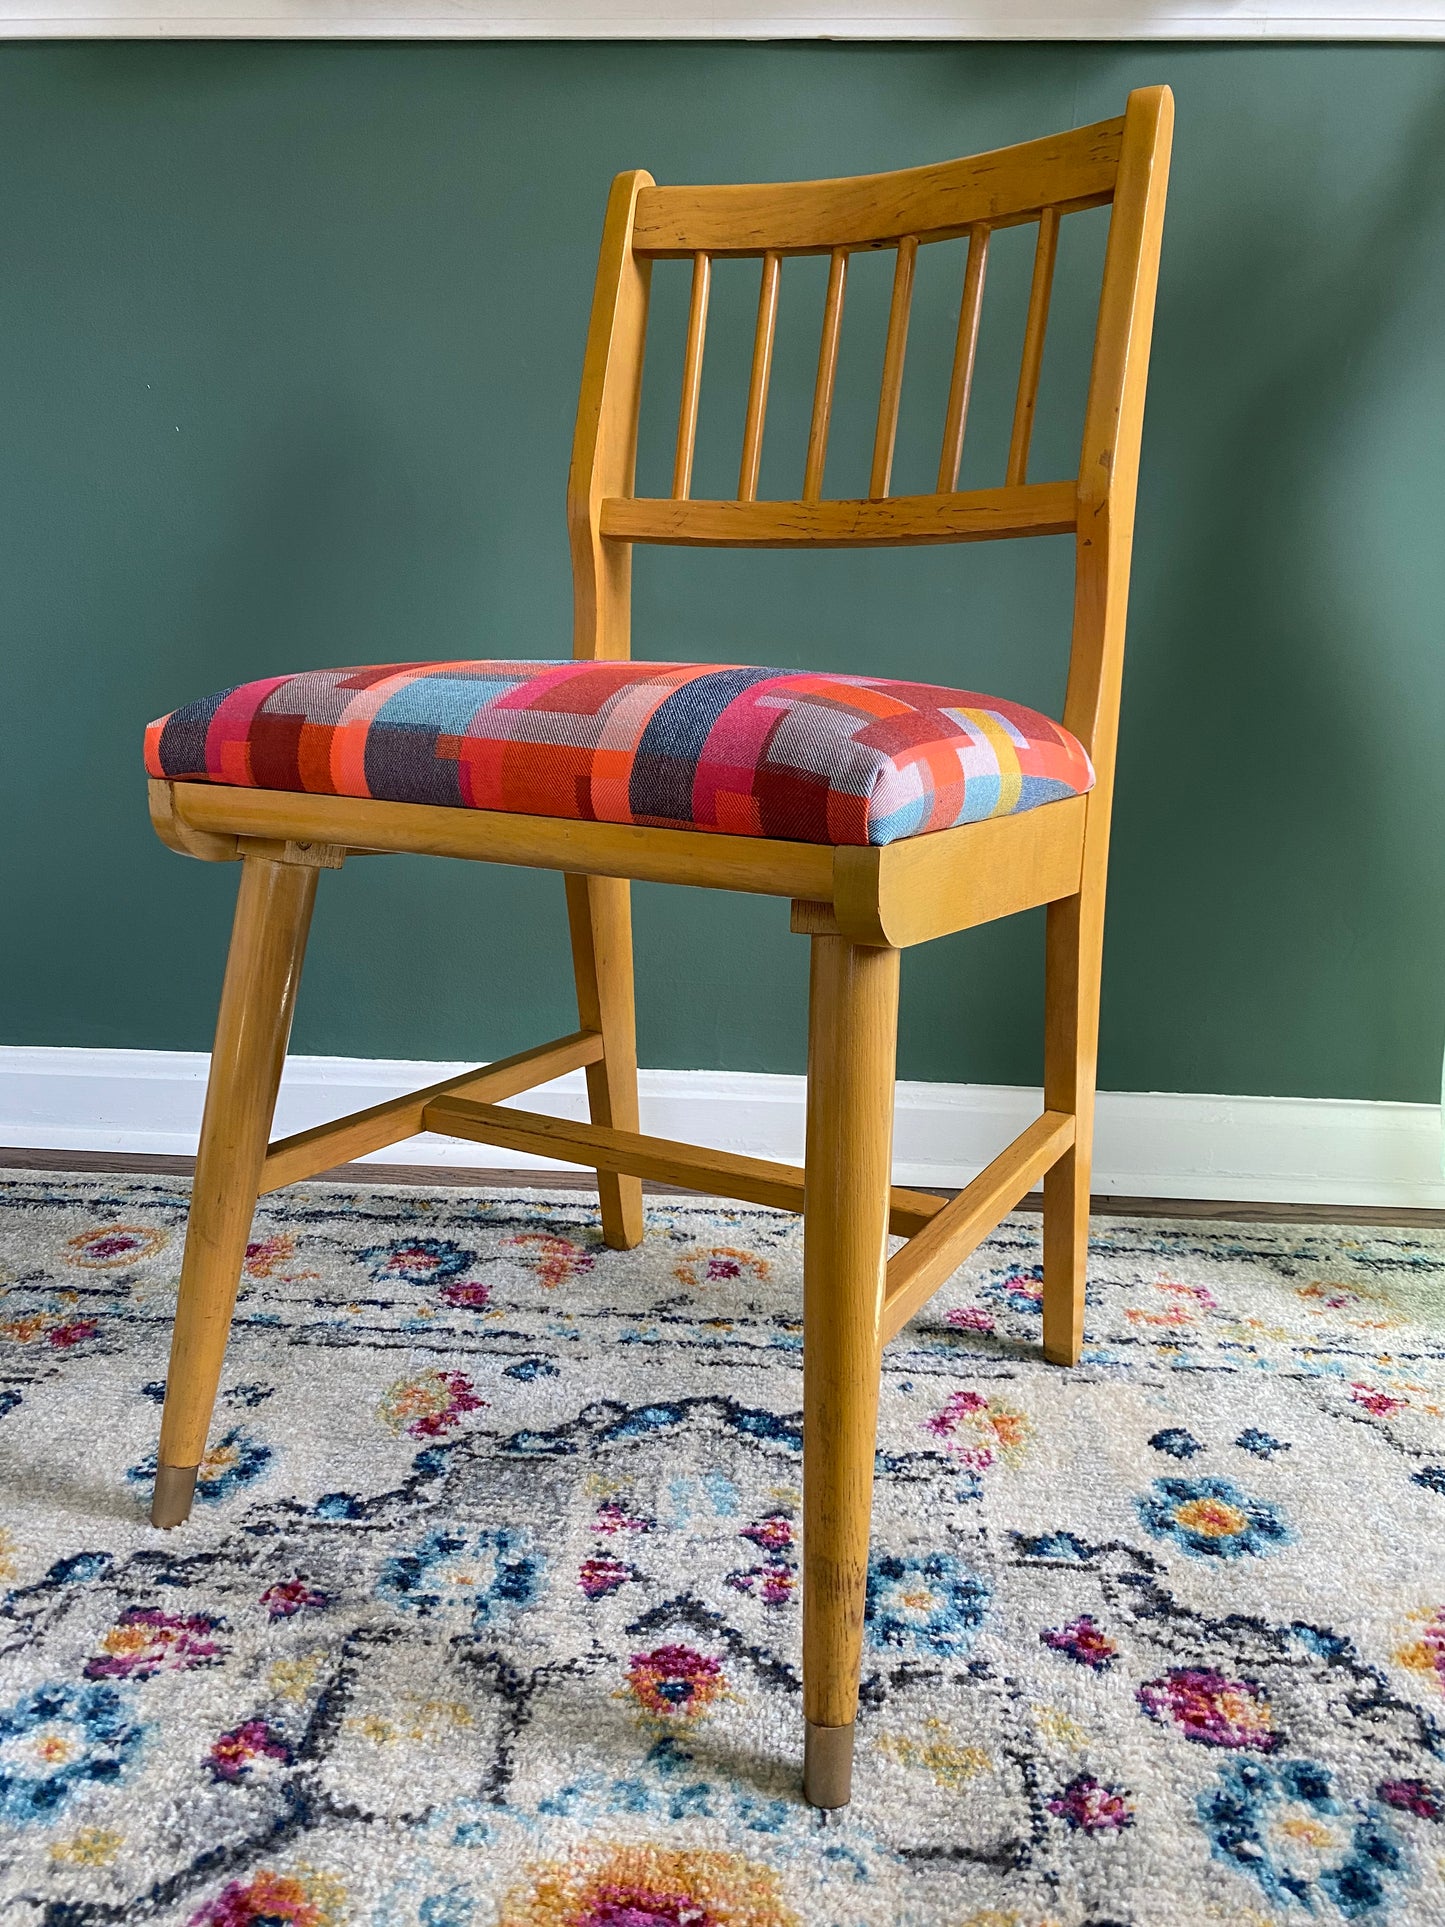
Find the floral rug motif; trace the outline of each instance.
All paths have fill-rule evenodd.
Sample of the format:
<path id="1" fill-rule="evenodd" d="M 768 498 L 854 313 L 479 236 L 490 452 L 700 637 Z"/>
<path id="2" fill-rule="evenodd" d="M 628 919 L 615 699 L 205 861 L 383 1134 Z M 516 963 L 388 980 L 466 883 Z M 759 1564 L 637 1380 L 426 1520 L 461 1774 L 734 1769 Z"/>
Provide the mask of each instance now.
<path id="1" fill-rule="evenodd" d="M 193 1521 L 164 1536 L 145 1524 L 186 1198 L 176 1183 L 12 1174 L 0 1193 L 0 1923 L 44 1927 L 1182 1927 L 1283 1922 L 1445 1923 L 1445 1233 L 1411 1230 L 1096 1220 L 1085 1362 L 1066 1373 L 1040 1360 L 1038 1220 L 1011 1218 L 886 1352 L 855 1802 L 831 1828 L 799 1801 L 800 1225 L 766 1210 L 654 1198 L 639 1251 L 608 1252 L 585 1195 L 303 1186 L 262 1203 Z"/>

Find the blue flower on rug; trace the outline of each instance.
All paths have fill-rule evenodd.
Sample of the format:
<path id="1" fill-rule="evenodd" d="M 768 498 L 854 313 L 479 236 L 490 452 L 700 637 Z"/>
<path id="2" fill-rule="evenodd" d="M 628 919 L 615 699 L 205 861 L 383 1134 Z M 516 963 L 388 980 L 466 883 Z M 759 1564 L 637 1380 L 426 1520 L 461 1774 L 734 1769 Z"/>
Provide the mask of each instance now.
<path id="1" fill-rule="evenodd" d="M 1148 1444 L 1154 1449 L 1182 1461 L 1186 1461 L 1206 1449 L 1203 1444 L 1185 1429 L 1175 1427 L 1162 1429 L 1150 1437 Z"/>
<path id="2" fill-rule="evenodd" d="M 258 1479 L 272 1461 L 272 1448 L 239 1427 L 232 1427 L 208 1449 L 199 1468 L 194 1498 L 209 1504 L 217 1504 Z M 155 1482 L 158 1458 L 154 1453 L 126 1471 L 127 1480 L 148 1488 Z"/>
<path id="3" fill-rule="evenodd" d="M 989 1597 L 989 1587 L 949 1553 L 937 1552 L 924 1555 L 876 1554 L 870 1561 L 867 1585 L 866 1620 L 871 1644 L 953 1656 L 966 1651 L 985 1615 Z"/>
<path id="4" fill-rule="evenodd" d="M 142 1739 L 143 1727 L 131 1718 L 126 1701 L 114 1687 L 102 1684 L 55 1683 L 39 1688 L 0 1712 L 0 1816 L 17 1822 L 48 1821 L 63 1807 L 77 1787 L 87 1782 L 116 1781 Z"/>
<path id="5" fill-rule="evenodd" d="M 364 1249 L 358 1255 L 378 1283 L 401 1283 L 420 1285 L 444 1282 L 455 1277 L 473 1263 L 476 1253 L 449 1240 L 422 1237 L 402 1239 Z"/>
<path id="6" fill-rule="evenodd" d="M 1237 1447 L 1261 1459 L 1268 1460 L 1278 1453 L 1292 1450 L 1291 1445 L 1258 1428 L 1251 1427 L 1240 1433 L 1234 1442 Z"/>
<path id="7" fill-rule="evenodd" d="M 1389 1883 L 1404 1870 L 1404 1855 L 1386 1816 L 1374 1805 L 1348 1807 L 1334 1795 L 1329 1769 L 1310 1760 L 1284 1762 L 1234 1761 L 1222 1769 L 1216 1787 L 1199 1797 L 1198 1813 L 1215 1855 L 1253 1877 L 1269 1900 L 1286 1908 L 1297 1902 L 1310 1915 L 1327 1899 L 1350 1921 L 1373 1913 L 1389 1898 Z"/>
<path id="8" fill-rule="evenodd" d="M 1167 1478 L 1155 1480 L 1152 1492 L 1135 1500 L 1143 1526 L 1156 1538 L 1171 1539 L 1191 1556 L 1232 1558 L 1265 1555 L 1292 1541 L 1294 1536 L 1278 1507 L 1268 1501 L 1246 1495 L 1224 1478 Z"/>
<path id="9" fill-rule="evenodd" d="M 998 1277 L 987 1281 L 980 1292 L 983 1297 L 1020 1315 L 1040 1315 L 1042 1310 L 1043 1280 L 1042 1264 L 1029 1267 L 1017 1267 Z"/>
<path id="10" fill-rule="evenodd" d="M 442 1528 L 430 1532 L 411 1550 L 385 1561 L 377 1582 L 378 1595 L 401 1610 L 426 1618 L 439 1617 L 478 1630 L 530 1604 L 540 1592 L 544 1561 L 534 1551 L 530 1532 L 503 1527 L 476 1532 Z"/>

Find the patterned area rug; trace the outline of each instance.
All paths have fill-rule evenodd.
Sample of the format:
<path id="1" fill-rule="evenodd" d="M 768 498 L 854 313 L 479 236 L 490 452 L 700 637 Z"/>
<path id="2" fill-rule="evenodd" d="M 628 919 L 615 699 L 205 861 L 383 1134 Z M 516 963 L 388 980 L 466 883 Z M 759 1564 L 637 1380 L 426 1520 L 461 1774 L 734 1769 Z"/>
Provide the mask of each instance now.
<path id="1" fill-rule="evenodd" d="M 164 1536 L 144 1524 L 186 1198 L 176 1184 L 12 1175 L 0 1181 L 0 1573 L 0 1917 L 7 1923 L 334 1927 L 1174 1927 L 1283 1921 L 1445 1923 L 1445 1236 L 1431 1232 L 1098 1221 L 1086 1362 L 1071 1374 L 1040 1362 L 1037 1220 L 1011 1219 L 887 1352 L 855 1806 L 829 1828 L 798 1799 L 799 1225 L 769 1211 L 653 1199 L 642 1249 L 608 1253 L 585 1196 L 304 1187 L 267 1202 L 257 1223 L 211 1451 L 190 1525 Z"/>

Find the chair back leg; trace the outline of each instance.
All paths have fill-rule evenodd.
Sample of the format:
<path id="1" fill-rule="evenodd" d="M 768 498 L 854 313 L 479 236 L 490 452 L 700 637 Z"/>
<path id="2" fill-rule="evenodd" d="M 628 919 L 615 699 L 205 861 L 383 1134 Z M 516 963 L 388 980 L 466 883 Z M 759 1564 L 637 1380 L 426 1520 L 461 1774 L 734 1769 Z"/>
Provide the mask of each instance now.
<path id="1" fill-rule="evenodd" d="M 1070 1366 L 1078 1362 L 1083 1342 L 1104 903 L 1103 866 L 1091 877 L 1088 864 L 1081 892 L 1048 905 L 1046 947 L 1045 1109 L 1074 1115 L 1074 1143 L 1044 1177 L 1043 1242 L 1043 1347 L 1049 1361 Z"/>
<path id="2" fill-rule="evenodd" d="M 318 874 L 311 865 L 248 855 L 244 861 L 220 1005 L 183 1259 L 161 1432 L 152 1520 L 157 1526 L 177 1526 L 187 1517 L 205 1448 L 283 1066 Z"/>
<path id="3" fill-rule="evenodd" d="M 565 886 L 581 1027 L 601 1033 L 604 1056 L 585 1068 L 592 1124 L 635 1132 L 640 1129 L 629 881 L 625 879 L 567 875 Z M 633 1249 L 643 1238 L 642 1185 L 638 1177 L 598 1171 L 603 1239 L 615 1249 Z"/>
<path id="4" fill-rule="evenodd" d="M 803 1648 L 806 1799 L 827 1810 L 848 1804 L 867 1579 L 890 1183 L 899 968 L 898 950 L 857 946 L 837 935 L 812 938 L 804 1220 L 804 1437 Z"/>

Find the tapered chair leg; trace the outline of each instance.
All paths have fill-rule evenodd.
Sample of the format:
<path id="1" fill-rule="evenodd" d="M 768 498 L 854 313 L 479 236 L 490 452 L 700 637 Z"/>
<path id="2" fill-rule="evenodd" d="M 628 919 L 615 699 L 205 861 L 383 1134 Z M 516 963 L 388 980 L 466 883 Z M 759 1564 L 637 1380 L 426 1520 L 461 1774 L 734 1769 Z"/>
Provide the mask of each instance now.
<path id="1" fill-rule="evenodd" d="M 1043 1221 L 1043 1342 L 1046 1359 L 1061 1365 L 1077 1364 L 1083 1344 L 1103 921 L 1103 875 L 1076 895 L 1048 905 L 1046 956 L 1045 1108 L 1075 1116 L 1075 1144 L 1045 1175 Z"/>
<path id="2" fill-rule="evenodd" d="M 812 1805 L 833 1810 L 849 1803 L 866 1588 L 877 1414 L 890 1178 L 899 972 L 898 951 L 855 946 L 839 936 L 812 939 L 804 1225 L 804 1505 L 803 1560 L 804 1796 Z"/>
<path id="3" fill-rule="evenodd" d="M 279 1087 L 317 879 L 316 868 L 249 856 L 244 859 L 214 1045 L 180 1281 L 151 1517 L 156 1526 L 178 1526 L 188 1515 L 204 1452 Z"/>
<path id="4" fill-rule="evenodd" d="M 630 885 L 625 879 L 568 875 L 565 882 L 580 1022 L 583 1027 L 601 1032 L 605 1056 L 585 1069 L 592 1123 L 635 1132 L 640 1128 L 638 1097 Z M 643 1238 L 642 1180 L 632 1176 L 598 1172 L 603 1238 L 610 1247 L 629 1250 Z"/>

